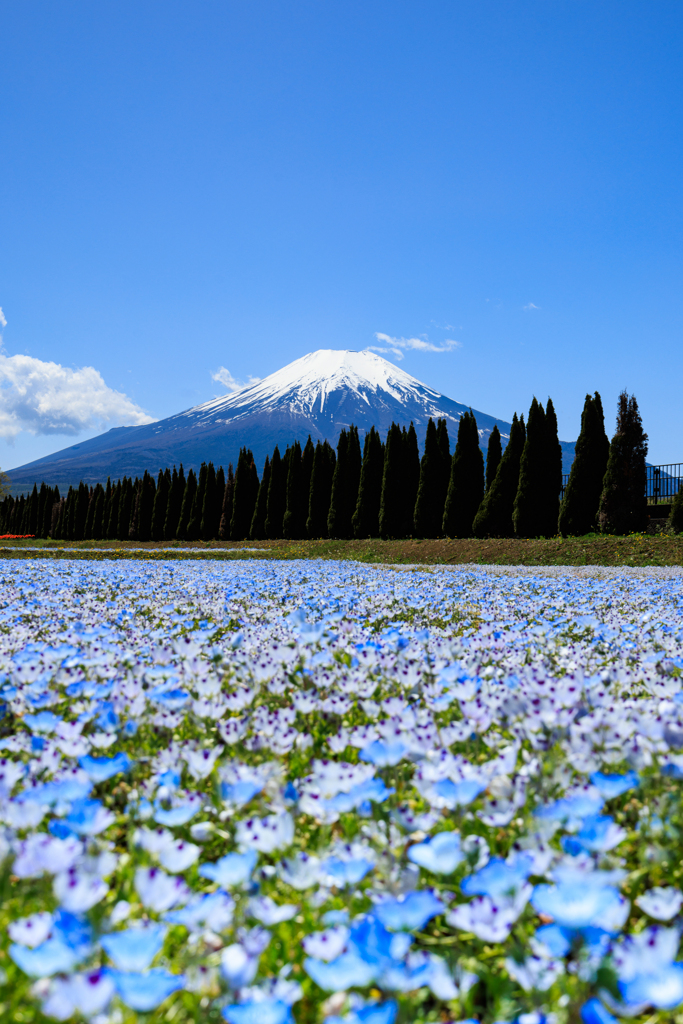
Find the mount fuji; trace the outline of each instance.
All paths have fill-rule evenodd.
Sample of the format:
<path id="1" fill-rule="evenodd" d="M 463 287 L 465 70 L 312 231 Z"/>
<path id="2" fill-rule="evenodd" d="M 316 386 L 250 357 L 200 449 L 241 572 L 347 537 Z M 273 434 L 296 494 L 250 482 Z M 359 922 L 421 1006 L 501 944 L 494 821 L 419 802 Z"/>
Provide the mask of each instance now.
<path id="1" fill-rule="evenodd" d="M 355 423 L 362 437 L 373 425 L 384 435 L 393 421 L 407 427 L 412 420 L 422 445 L 429 418 L 446 418 L 453 451 L 460 417 L 470 406 L 453 401 L 371 351 L 321 350 L 306 355 L 259 381 L 165 419 L 144 426 L 114 428 L 105 433 L 8 472 L 15 494 L 31 488 L 35 482 L 68 487 L 82 480 L 90 484 L 127 475 L 134 477 L 182 462 L 184 466 L 198 468 L 202 461 L 213 461 L 216 466 L 235 464 L 241 445 L 252 449 L 259 470 L 277 443 L 282 451 L 297 438 L 303 444 L 310 433 L 313 441 L 327 439 L 335 445 L 341 429 Z M 506 444 L 511 424 L 474 409 L 483 449 L 496 423 Z M 573 457 L 574 443 L 562 442 L 566 473 Z"/>

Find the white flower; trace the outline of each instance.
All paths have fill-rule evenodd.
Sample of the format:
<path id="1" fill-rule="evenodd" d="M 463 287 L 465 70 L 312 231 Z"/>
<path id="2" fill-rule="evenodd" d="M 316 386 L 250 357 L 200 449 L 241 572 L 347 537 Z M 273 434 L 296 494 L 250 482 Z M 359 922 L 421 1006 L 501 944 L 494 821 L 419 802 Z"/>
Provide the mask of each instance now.
<path id="1" fill-rule="evenodd" d="M 254 817 L 247 820 L 238 822 L 236 834 L 237 842 L 242 849 L 255 849 L 261 852 L 268 853 L 290 846 L 294 837 L 294 823 L 290 814 L 286 812 L 261 818 Z"/>
<path id="2" fill-rule="evenodd" d="M 187 746 L 183 751 L 182 755 L 186 762 L 191 775 L 196 779 L 202 779 L 207 777 L 212 772 L 217 759 L 220 755 L 223 749 L 222 745 L 210 748 L 196 749 Z"/>
<path id="3" fill-rule="evenodd" d="M 263 924 L 267 926 L 272 926 L 291 919 L 295 916 L 299 908 L 297 905 L 287 904 L 277 905 L 270 897 L 265 896 L 256 898 L 250 900 L 248 906 L 249 913 Z"/>
<path id="4" fill-rule="evenodd" d="M 528 958 L 520 964 L 508 957 L 504 962 L 509 975 L 526 991 L 536 990 L 545 992 L 564 972 L 564 965 L 560 960 L 535 957 Z"/>
<path id="5" fill-rule="evenodd" d="M 279 874 L 283 881 L 299 891 L 303 891 L 314 886 L 319 882 L 321 875 L 321 862 L 317 856 L 304 853 L 297 853 L 296 855 L 285 860 L 280 865 Z"/>
<path id="6" fill-rule="evenodd" d="M 658 920 L 667 921 L 677 915 L 683 902 L 683 895 L 676 887 L 654 887 L 644 893 L 635 900 L 636 905 L 649 916 Z"/>
<path id="7" fill-rule="evenodd" d="M 135 873 L 135 887 L 143 904 L 158 913 L 186 903 L 190 895 L 190 891 L 183 880 L 177 876 L 170 876 L 160 869 L 154 868 L 138 868 Z"/>
<path id="8" fill-rule="evenodd" d="M 159 854 L 159 860 L 163 867 L 172 872 L 184 871 L 192 865 L 198 858 L 200 851 L 199 847 L 183 840 L 175 840 L 168 845 L 162 848 Z"/>
<path id="9" fill-rule="evenodd" d="M 73 913 L 82 913 L 90 909 L 103 899 L 109 891 L 108 886 L 98 874 L 92 871 L 83 870 L 77 865 L 65 871 L 56 875 L 53 884 L 53 891 L 63 908 Z"/>
<path id="10" fill-rule="evenodd" d="M 301 944 L 308 955 L 320 960 L 329 961 L 335 960 L 345 950 L 351 932 L 348 927 L 341 925 L 321 932 L 316 932 L 304 937 Z"/>
<path id="11" fill-rule="evenodd" d="M 25 918 L 18 919 L 8 925 L 8 932 L 12 941 L 31 948 L 38 946 L 49 936 L 53 923 L 53 915 L 47 912 L 38 912 Z"/>

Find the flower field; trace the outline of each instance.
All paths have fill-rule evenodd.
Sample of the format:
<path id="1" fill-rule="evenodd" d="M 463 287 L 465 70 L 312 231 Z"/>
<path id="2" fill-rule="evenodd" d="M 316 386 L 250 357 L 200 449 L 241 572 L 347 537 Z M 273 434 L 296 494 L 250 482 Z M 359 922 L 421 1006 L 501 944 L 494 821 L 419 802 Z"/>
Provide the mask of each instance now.
<path id="1" fill-rule="evenodd" d="M 505 570 L 475 567 L 402 569 L 328 561 L 26 561 L 4 558 L 0 566 L 0 1021 L 86 1020 L 102 1024 L 226 1021 L 230 1024 L 407 1024 L 455 1021 L 604 1024 L 624 1017 L 654 1023 L 683 1020 L 683 965 L 678 959 L 683 903 L 683 576 L 679 570 Z"/>

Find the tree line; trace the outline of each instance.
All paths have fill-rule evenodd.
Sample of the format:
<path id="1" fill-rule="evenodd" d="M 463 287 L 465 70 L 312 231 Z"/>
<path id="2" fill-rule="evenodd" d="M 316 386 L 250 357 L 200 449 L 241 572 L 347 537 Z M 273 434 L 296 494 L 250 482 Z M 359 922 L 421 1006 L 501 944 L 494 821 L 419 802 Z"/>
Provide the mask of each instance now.
<path id="1" fill-rule="evenodd" d="M 611 534 L 643 530 L 647 524 L 646 467 L 647 442 L 635 397 L 622 393 L 619 398 L 616 432 L 610 444 L 605 432 L 602 400 L 597 392 L 586 397 L 574 462 L 561 504 L 562 454 L 552 399 L 544 406 L 534 398 L 526 420 L 515 413 L 505 450 L 497 425 L 491 433 L 485 462 L 476 420 L 471 410 L 460 418 L 453 455 L 445 419 L 429 420 L 422 457 L 413 424 L 407 429 L 392 422 L 384 442 L 374 427 L 365 435 L 362 453 L 357 427 L 341 430 L 336 451 L 328 442 L 294 441 L 281 456 L 278 445 L 266 460 L 260 481 L 251 449 L 241 448 L 235 471 L 203 463 L 197 475 L 193 469 L 161 470 L 156 481 L 148 472 L 136 480 L 126 477 L 114 484 L 70 487 L 66 497 L 44 483 L 29 495 L 0 501 L 0 532 L 66 539 L 165 541 L 405 537 L 531 537 L 584 534 L 597 528 Z"/>

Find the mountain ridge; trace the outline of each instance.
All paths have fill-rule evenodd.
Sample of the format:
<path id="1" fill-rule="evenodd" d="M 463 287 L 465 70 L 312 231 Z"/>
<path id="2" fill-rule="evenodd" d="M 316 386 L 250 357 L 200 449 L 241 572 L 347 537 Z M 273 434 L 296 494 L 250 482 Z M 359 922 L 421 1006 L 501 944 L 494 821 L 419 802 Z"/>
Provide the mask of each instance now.
<path id="1" fill-rule="evenodd" d="M 393 420 L 407 427 L 412 420 L 422 445 L 429 418 L 446 418 L 453 451 L 460 417 L 471 408 L 436 391 L 373 352 L 321 349 L 295 360 L 261 380 L 158 421 L 140 426 L 112 428 L 100 435 L 8 471 L 14 493 L 22 492 L 43 481 L 65 488 L 82 480 L 91 485 L 108 477 L 137 476 L 183 462 L 186 470 L 212 460 L 217 465 L 235 464 L 241 445 L 252 449 L 260 473 L 266 454 L 295 440 L 305 442 L 309 433 L 314 441 L 326 439 L 336 445 L 340 430 L 355 423 L 362 437 L 373 425 L 384 435 Z M 510 423 L 474 409 L 482 448 L 486 449 L 492 428 L 497 424 L 505 444 L 509 435 Z M 573 458 L 574 442 L 562 442 L 565 473 Z"/>

